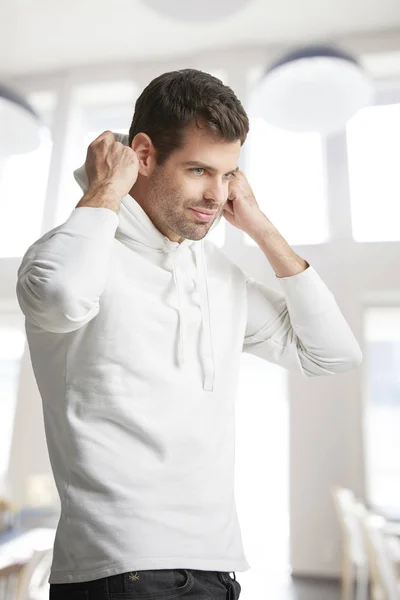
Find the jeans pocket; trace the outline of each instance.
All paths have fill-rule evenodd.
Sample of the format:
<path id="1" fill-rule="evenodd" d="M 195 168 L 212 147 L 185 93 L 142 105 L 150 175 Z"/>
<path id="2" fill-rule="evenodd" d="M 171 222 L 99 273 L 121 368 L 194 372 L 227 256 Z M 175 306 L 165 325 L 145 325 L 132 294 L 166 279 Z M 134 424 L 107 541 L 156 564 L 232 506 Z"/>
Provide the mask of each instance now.
<path id="1" fill-rule="evenodd" d="M 230 572 L 218 572 L 218 577 L 223 584 L 224 584 L 226 588 L 228 593 L 227 600 L 236 600 L 239 598 L 241 591 L 241 587 L 239 583 L 236 578 L 236 574 L 237 573 L 233 572 L 233 577 L 231 577 Z"/>
<path id="2" fill-rule="evenodd" d="M 173 600 L 182 596 L 190 591 L 194 584 L 194 577 L 190 571 L 183 569 L 156 569 L 152 570 L 133 571 L 122 574 L 124 591 L 115 592 L 110 589 L 109 594 L 110 600 L 134 600 L 135 598 L 157 600 Z"/>
<path id="3" fill-rule="evenodd" d="M 241 591 L 241 586 L 237 580 L 235 579 L 236 580 L 232 581 L 232 584 L 235 590 L 235 595 L 232 597 L 236 599 L 239 598 Z"/>

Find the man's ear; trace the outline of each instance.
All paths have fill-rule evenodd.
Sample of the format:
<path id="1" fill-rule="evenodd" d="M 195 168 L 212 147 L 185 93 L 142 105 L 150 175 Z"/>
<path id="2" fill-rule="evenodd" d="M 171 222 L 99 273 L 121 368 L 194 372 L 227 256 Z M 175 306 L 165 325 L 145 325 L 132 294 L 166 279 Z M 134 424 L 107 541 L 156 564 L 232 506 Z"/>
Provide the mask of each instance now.
<path id="1" fill-rule="evenodd" d="M 148 177 L 150 176 L 156 165 L 156 152 L 150 137 L 146 133 L 140 132 L 133 138 L 131 146 L 137 155 L 139 162 L 139 174 Z"/>

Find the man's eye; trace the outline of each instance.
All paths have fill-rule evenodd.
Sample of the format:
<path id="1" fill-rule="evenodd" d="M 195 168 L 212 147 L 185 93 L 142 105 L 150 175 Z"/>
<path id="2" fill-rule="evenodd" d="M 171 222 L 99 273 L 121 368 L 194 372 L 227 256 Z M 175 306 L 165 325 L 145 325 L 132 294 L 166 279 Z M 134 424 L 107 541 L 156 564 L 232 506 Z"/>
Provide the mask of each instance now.
<path id="1" fill-rule="evenodd" d="M 204 168 L 193 168 L 189 170 L 193 171 L 191 172 L 196 172 L 200 171 L 203 172 L 198 174 L 201 175 L 202 175 L 205 170 Z M 224 176 L 227 180 L 228 180 L 235 177 L 235 174 L 233 173 L 229 173 Z"/>

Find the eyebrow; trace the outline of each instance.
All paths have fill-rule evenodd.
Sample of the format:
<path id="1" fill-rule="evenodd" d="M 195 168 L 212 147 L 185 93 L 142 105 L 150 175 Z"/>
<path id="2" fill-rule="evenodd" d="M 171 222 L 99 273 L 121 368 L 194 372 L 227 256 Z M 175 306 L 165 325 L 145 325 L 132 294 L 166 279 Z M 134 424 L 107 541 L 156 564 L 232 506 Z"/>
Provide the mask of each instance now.
<path id="1" fill-rule="evenodd" d="M 211 172 L 215 173 L 218 171 L 215 168 L 205 164 L 200 161 L 188 161 L 183 163 L 184 166 L 190 166 L 203 168 L 210 171 Z M 239 170 L 239 166 L 232 170 L 225 174 L 232 174 L 238 171 Z"/>

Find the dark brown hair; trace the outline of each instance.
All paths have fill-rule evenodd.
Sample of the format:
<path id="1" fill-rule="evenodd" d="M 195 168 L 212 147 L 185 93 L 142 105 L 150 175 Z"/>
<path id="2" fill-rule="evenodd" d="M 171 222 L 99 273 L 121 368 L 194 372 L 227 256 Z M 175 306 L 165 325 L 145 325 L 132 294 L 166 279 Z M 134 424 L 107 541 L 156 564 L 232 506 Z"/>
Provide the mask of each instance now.
<path id="1" fill-rule="evenodd" d="M 218 138 L 229 143 L 240 140 L 242 146 L 245 141 L 249 130 L 248 117 L 242 105 L 231 88 L 223 84 L 221 80 L 211 74 L 193 69 L 184 69 L 165 73 L 152 80 L 142 92 L 136 102 L 134 114 L 129 133 L 129 146 L 138 132 L 146 133 L 151 139 L 157 154 L 157 164 L 161 166 L 172 152 L 182 147 L 185 128 L 193 122 L 199 128 L 205 128 Z"/>

